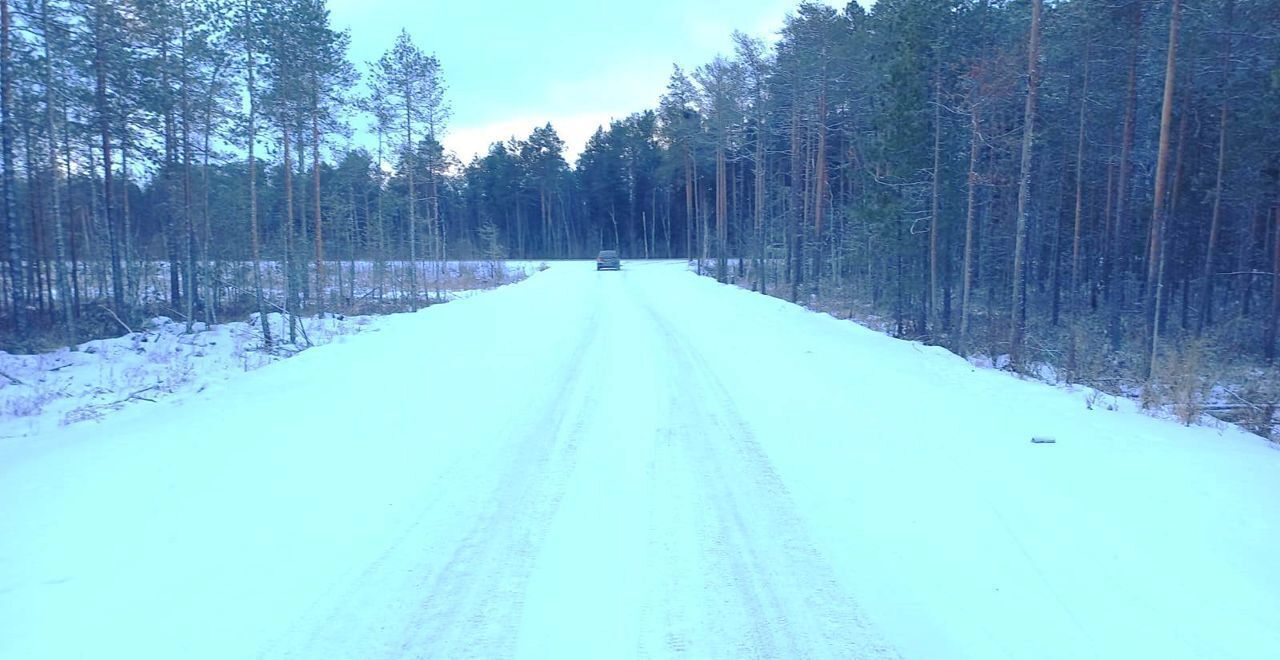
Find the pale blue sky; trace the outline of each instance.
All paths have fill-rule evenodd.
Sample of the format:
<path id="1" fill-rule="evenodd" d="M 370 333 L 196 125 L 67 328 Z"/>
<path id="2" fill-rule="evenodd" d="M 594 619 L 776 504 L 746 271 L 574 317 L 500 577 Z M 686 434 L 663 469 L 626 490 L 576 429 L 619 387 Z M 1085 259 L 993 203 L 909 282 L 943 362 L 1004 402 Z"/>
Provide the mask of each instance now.
<path id="1" fill-rule="evenodd" d="M 643 0 L 639 2 L 597 2 L 589 0 L 563 0 L 545 3 L 504 0 L 419 1 L 409 0 L 329 0 L 334 27 L 351 30 L 351 59 L 364 70 L 364 63 L 379 58 L 403 26 L 422 49 L 436 54 L 442 65 L 453 113 L 444 142 L 465 161 L 494 141 L 526 136 L 533 127 L 551 121 L 564 139 L 571 156 L 576 155 L 595 128 L 611 119 L 654 106 L 662 93 L 674 62 L 690 70 L 732 50 L 730 35 L 736 29 L 764 38 L 775 32 L 799 0 Z M 826 4 L 843 9 L 846 0 L 822 0 Z"/>

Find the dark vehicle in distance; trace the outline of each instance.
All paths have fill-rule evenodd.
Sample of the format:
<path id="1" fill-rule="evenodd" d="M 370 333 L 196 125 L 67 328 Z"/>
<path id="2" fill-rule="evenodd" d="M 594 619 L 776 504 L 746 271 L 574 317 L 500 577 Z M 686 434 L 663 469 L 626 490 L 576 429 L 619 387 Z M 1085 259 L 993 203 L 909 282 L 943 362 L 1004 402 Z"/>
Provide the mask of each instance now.
<path id="1" fill-rule="evenodd" d="M 620 270 L 621 266 L 617 251 L 611 250 L 602 250 L 599 254 L 596 260 L 597 266 L 597 271 L 604 270 Z"/>

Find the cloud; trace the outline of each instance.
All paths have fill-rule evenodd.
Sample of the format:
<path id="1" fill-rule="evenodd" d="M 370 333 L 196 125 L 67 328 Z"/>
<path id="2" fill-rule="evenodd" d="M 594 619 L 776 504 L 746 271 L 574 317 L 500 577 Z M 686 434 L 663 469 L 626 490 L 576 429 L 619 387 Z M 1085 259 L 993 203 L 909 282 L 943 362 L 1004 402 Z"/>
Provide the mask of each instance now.
<path id="1" fill-rule="evenodd" d="M 550 121 L 566 144 L 566 159 L 573 164 L 593 131 L 613 119 L 656 107 L 675 62 L 689 72 L 710 61 L 718 53 L 731 56 L 734 47 L 730 36 L 734 28 L 767 38 L 781 26 L 785 15 L 799 5 L 799 0 L 752 0 L 742 5 L 734 0 L 709 0 L 705 3 L 687 3 L 673 16 L 659 21 L 641 6 L 560 6 L 554 11 L 519 3 L 507 8 L 510 20 L 482 24 L 475 3 L 454 3 L 431 20 L 389 21 L 382 18 L 410 16 L 414 0 L 329 0 L 336 26 L 352 28 L 352 58 L 359 62 L 376 59 L 391 42 L 401 24 L 407 25 L 422 46 L 438 52 L 445 66 L 454 114 L 441 141 L 464 162 L 487 151 L 492 142 L 527 137 L 533 129 Z M 574 39 L 552 39 L 526 43 L 525 33 L 548 25 L 569 27 Z M 358 142 L 368 145 L 373 142 L 363 118 L 356 120 Z M 485 24 L 485 47 L 478 47 L 474 29 Z M 621 24 L 631 28 L 615 33 L 602 28 Z M 846 0 L 817 0 L 839 8 Z"/>

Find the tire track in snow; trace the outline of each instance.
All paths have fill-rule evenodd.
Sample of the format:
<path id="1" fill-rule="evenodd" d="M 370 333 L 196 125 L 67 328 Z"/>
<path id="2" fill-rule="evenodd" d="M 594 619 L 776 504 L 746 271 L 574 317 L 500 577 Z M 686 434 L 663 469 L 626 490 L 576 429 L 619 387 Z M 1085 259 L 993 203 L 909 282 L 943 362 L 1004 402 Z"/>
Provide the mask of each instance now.
<path id="1" fill-rule="evenodd" d="M 599 335 L 599 314 L 592 310 L 563 367 L 545 375 L 544 382 L 561 384 L 527 400 L 503 428 L 504 441 L 477 440 L 477 454 L 459 458 L 434 481 L 423 485 L 424 505 L 403 532 L 374 560 L 314 608 L 327 614 L 304 617 L 311 629 L 296 629 L 264 657 L 438 658 L 509 657 L 512 653 L 526 585 L 549 520 L 555 513 L 574 464 L 581 432 L 592 407 L 590 389 L 583 380 L 592 374 L 586 355 Z M 417 593 L 416 602 L 388 602 L 389 595 Z M 442 529 L 440 522 L 469 521 L 459 530 Z M 286 648 L 290 640 L 307 639 L 300 647 Z M 406 579 L 416 582 L 411 590 L 403 587 Z M 478 490 L 487 494 L 480 498 L 467 497 Z"/>
<path id="2" fill-rule="evenodd" d="M 595 343 L 599 330 L 599 315 L 593 313 L 584 333 L 570 354 L 572 361 L 564 378 L 548 380 L 564 384 L 550 396 L 545 414 L 531 420 L 513 420 L 510 432 L 521 439 L 473 527 L 429 586 L 425 586 L 421 611 L 404 624 L 402 651 L 412 657 L 510 657 L 515 641 L 515 622 L 520 619 L 526 585 L 543 538 L 570 478 L 585 417 L 591 410 L 590 388 L 585 387 L 584 378 L 594 373 L 587 363 L 588 349 Z"/>
<path id="3" fill-rule="evenodd" d="M 642 337 L 645 349 L 656 353 L 659 381 L 665 389 L 652 400 L 658 428 L 644 479 L 648 495 L 632 525 L 648 525 L 642 562 L 631 566 L 649 578 L 649 593 L 617 593 L 619 603 L 634 597 L 640 613 L 633 650 L 617 647 L 617 656 L 722 658 L 779 657 L 893 657 L 863 624 L 853 603 L 809 539 L 784 486 L 706 360 L 644 296 L 646 283 L 619 277 L 580 291 L 589 312 L 570 316 L 571 342 L 538 378 L 548 386 L 515 405 L 510 420 L 500 438 L 484 438 L 474 456 L 463 456 L 433 482 L 424 482 L 418 510 L 403 523 L 404 531 L 377 557 L 329 593 L 280 648 L 296 652 L 293 657 L 440 658 L 543 656 L 554 647 L 525 644 L 520 635 L 526 607 L 551 606 L 545 582 L 559 561 L 547 538 L 568 490 L 592 482 L 574 473 L 585 434 L 610 427 L 598 407 L 614 410 L 629 386 L 627 373 L 611 367 L 637 358 L 621 337 Z M 549 638 L 571 644 L 575 621 L 550 619 L 550 625 L 565 628 Z M 571 536 L 593 532 L 571 517 L 561 520 L 560 532 Z M 613 469 L 595 445 L 593 469 Z M 545 583 L 536 596 L 530 592 L 531 577 Z M 573 647 L 555 646 L 560 655 L 573 655 Z M 570 570 L 564 578 L 584 579 Z"/>
<path id="4" fill-rule="evenodd" d="M 654 511 L 650 519 L 656 563 L 669 569 L 650 597 L 639 654 L 644 657 L 675 655 L 774 658 L 891 658 L 898 657 L 863 620 L 853 599 L 843 590 L 829 564 L 811 542 L 786 489 L 753 434 L 734 408 L 731 396 L 704 359 L 640 291 L 633 292 L 664 339 L 672 372 L 669 408 L 673 417 L 671 432 L 660 439 L 654 470 L 668 472 L 674 486 L 688 491 L 685 505 L 693 511 Z M 696 549 L 660 541 L 684 536 L 678 527 L 695 526 Z M 704 594 L 703 612 L 692 612 L 680 604 L 688 594 Z M 667 640 L 661 647 L 650 648 L 653 639 Z"/>

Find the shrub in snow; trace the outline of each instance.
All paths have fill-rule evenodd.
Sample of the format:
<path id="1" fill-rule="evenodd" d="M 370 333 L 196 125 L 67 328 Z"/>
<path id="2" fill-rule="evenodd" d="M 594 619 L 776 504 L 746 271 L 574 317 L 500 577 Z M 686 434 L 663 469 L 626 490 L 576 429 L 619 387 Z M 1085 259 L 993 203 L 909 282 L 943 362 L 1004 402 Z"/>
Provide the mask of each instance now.
<path id="1" fill-rule="evenodd" d="M 1161 404 L 1171 407 L 1174 414 L 1186 426 L 1200 421 L 1208 395 L 1212 388 L 1207 378 L 1203 377 L 1201 368 L 1204 348 L 1202 341 L 1192 340 L 1172 354 L 1165 356 L 1157 361 L 1152 386 L 1145 389 L 1152 390 Z"/>
<path id="2" fill-rule="evenodd" d="M 0 414 L 13 417 L 28 417 L 37 415 L 43 412 L 48 403 L 58 398 L 59 394 L 43 388 L 34 388 L 30 393 L 21 393 L 10 396 L 4 397 L 3 404 L 0 408 Z"/>

